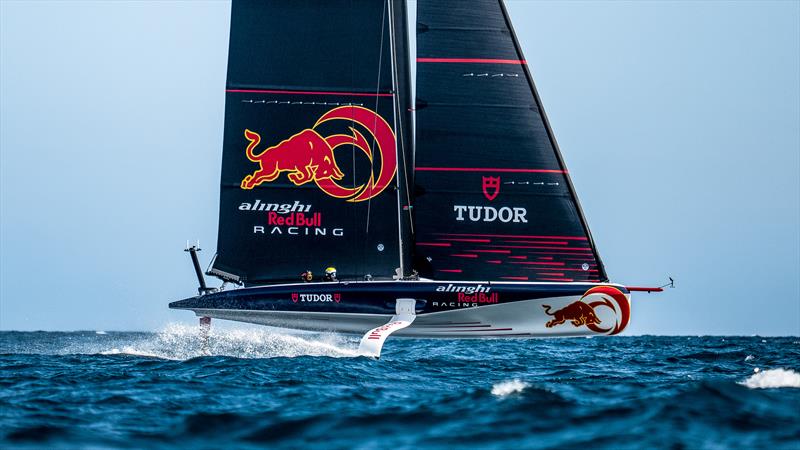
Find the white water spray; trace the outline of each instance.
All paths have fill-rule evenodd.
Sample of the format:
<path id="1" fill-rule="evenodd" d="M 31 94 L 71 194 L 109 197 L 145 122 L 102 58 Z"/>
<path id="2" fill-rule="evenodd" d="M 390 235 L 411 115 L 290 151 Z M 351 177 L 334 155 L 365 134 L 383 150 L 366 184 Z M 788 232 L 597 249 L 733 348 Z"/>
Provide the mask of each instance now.
<path id="1" fill-rule="evenodd" d="M 491 393 L 496 396 L 503 397 L 511 394 L 521 392 L 530 385 L 517 379 L 512 379 L 514 380 L 505 381 L 494 384 L 491 390 Z"/>
<path id="2" fill-rule="evenodd" d="M 800 388 L 800 374 L 790 369 L 770 369 L 761 371 L 759 368 L 754 368 L 754 374 L 745 380 L 738 383 L 752 389 L 779 388 Z"/>
<path id="3" fill-rule="evenodd" d="M 343 357 L 353 357 L 358 356 L 354 343 L 336 334 L 295 334 L 281 333 L 268 329 L 228 329 L 212 328 L 209 334 L 207 347 L 204 343 L 199 327 L 180 324 L 170 324 L 161 331 L 134 341 L 129 344 L 109 349 L 99 349 L 93 352 L 107 355 L 120 354 L 178 360 L 183 360 L 203 356 L 228 356 L 240 358 L 264 358 L 310 356 Z"/>

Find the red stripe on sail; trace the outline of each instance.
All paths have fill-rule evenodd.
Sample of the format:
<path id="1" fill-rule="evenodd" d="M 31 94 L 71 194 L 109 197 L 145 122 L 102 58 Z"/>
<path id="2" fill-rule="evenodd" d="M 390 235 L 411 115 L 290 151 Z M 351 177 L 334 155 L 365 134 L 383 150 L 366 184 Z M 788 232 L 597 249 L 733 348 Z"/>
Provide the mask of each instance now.
<path id="1" fill-rule="evenodd" d="M 565 250 L 570 251 L 568 250 L 581 251 L 590 251 L 592 248 L 585 247 L 581 247 L 567 248 L 561 247 L 539 246 L 523 246 L 501 245 L 489 245 L 493 247 L 504 248 L 508 248 L 531 249 L 540 249 L 561 250 Z"/>
<path id="2" fill-rule="evenodd" d="M 439 272 L 457 273 L 461 273 L 463 271 L 460 269 L 438 269 Z"/>
<path id="3" fill-rule="evenodd" d="M 421 58 L 417 57 L 416 61 L 422 63 L 471 63 L 494 64 L 506 64 L 523 65 L 527 64 L 526 60 L 504 59 L 478 58 Z"/>
<path id="4" fill-rule="evenodd" d="M 382 97 L 391 97 L 395 94 L 389 93 L 363 93 L 347 92 L 325 91 L 302 91 L 280 90 L 243 89 L 226 89 L 225 92 L 236 93 L 254 93 L 277 94 L 284 94 L 289 95 L 293 94 L 302 95 L 330 95 L 353 96 Z"/>
<path id="5" fill-rule="evenodd" d="M 569 172 L 565 170 L 541 169 L 529 169 L 507 168 L 498 168 L 458 167 L 416 167 L 414 171 L 426 171 L 449 172 L 498 172 L 521 173 L 560 173 L 565 174 Z"/>
<path id="6" fill-rule="evenodd" d="M 449 243 L 441 243 L 421 242 L 417 242 L 416 245 L 421 246 L 425 246 L 444 247 L 449 247 L 452 245 Z"/>
<path id="7" fill-rule="evenodd" d="M 478 255 L 476 254 L 452 254 L 450 255 L 454 257 L 469 258 L 478 258 Z"/>
<path id="8" fill-rule="evenodd" d="M 518 240 L 506 240 L 503 242 L 512 243 L 534 244 L 539 245 L 569 245 L 569 242 L 565 241 L 540 241 Z"/>
<path id="9" fill-rule="evenodd" d="M 490 234 L 477 234 L 455 233 L 432 233 L 434 234 L 446 236 L 467 236 L 486 237 L 509 238 L 519 238 L 523 239 L 527 238 L 534 239 L 554 239 L 577 240 L 589 240 L 585 237 L 579 236 L 557 236 L 549 235 L 551 236 L 537 235 L 512 235 Z"/>
<path id="10" fill-rule="evenodd" d="M 514 264 L 535 265 L 559 266 L 563 266 L 566 264 L 562 262 L 542 262 L 520 261 L 513 261 L 510 263 Z"/>
<path id="11" fill-rule="evenodd" d="M 535 267 L 531 267 L 526 269 L 542 271 L 548 270 L 567 271 L 577 272 L 596 273 L 599 271 L 597 270 L 588 270 L 584 271 L 583 269 L 575 269 L 560 267 L 554 268 Z"/>
<path id="12" fill-rule="evenodd" d="M 452 241 L 457 242 L 463 242 L 484 243 L 488 243 L 492 241 L 489 239 L 482 239 L 460 238 L 437 238 L 440 240 Z"/>

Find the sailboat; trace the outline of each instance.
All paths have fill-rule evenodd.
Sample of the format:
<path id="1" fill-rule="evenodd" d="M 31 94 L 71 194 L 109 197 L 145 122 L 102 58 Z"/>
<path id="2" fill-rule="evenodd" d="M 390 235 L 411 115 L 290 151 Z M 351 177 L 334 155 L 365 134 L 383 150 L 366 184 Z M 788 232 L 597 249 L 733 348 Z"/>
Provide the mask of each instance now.
<path id="1" fill-rule="evenodd" d="M 170 303 L 169 308 L 191 310 L 206 324 L 213 318 L 303 330 L 360 333 L 362 354 L 378 356 L 388 335 L 428 338 L 502 338 L 616 335 L 630 323 L 632 291 L 661 291 L 656 287 L 631 287 L 609 281 L 502 0 L 417 1 L 416 48 L 416 97 L 413 96 L 407 6 L 404 0 L 233 0 L 231 14 L 217 251 L 206 274 L 222 280 L 220 288 L 208 288 L 194 247 L 189 248 L 200 284 L 197 296 Z M 328 265 L 336 268 L 337 279 L 322 280 L 319 276 Z"/>

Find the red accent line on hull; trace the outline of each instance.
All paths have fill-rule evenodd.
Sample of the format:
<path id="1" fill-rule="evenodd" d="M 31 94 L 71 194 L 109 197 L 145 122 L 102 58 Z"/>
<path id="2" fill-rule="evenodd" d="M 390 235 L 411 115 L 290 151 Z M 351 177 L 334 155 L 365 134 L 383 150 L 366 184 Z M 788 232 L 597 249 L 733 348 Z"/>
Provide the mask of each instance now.
<path id="1" fill-rule="evenodd" d="M 493 332 L 498 331 L 511 331 L 514 329 L 512 328 L 498 328 L 496 329 L 482 329 L 460 330 L 453 330 L 441 331 L 444 332 L 482 332 L 489 331 Z M 439 330 L 428 330 L 431 332 L 436 332 Z"/>
<path id="2" fill-rule="evenodd" d="M 254 93 L 277 94 L 285 94 L 289 95 L 293 94 L 302 95 L 331 95 L 354 96 L 381 97 L 391 97 L 395 94 L 389 93 L 364 93 L 346 92 L 324 91 L 302 91 L 280 90 L 243 89 L 226 89 L 226 92 L 235 93 Z"/>
<path id="3" fill-rule="evenodd" d="M 562 170 L 540 169 L 527 169 L 505 168 L 481 168 L 473 167 L 469 168 L 463 167 L 416 167 L 414 171 L 425 171 L 448 172 L 497 172 L 520 173 L 558 173 L 565 174 L 569 171 Z"/>
<path id="4" fill-rule="evenodd" d="M 460 269 L 440 269 L 437 271 L 441 272 L 454 273 L 462 273 L 462 270 Z"/>
<path id="5" fill-rule="evenodd" d="M 527 64 L 526 60 L 504 59 L 480 58 L 442 58 L 418 57 L 415 61 L 422 63 L 469 63 L 492 64 L 504 64 L 523 65 Z"/>
<path id="6" fill-rule="evenodd" d="M 479 321 L 475 321 L 471 322 L 447 322 L 439 323 L 419 324 L 415 324 L 415 328 L 418 327 L 432 327 L 446 325 L 464 325 L 477 324 L 481 324 L 481 322 Z"/>
<path id="7" fill-rule="evenodd" d="M 504 279 L 511 280 L 524 281 L 528 281 L 529 277 L 515 276 L 504 276 L 499 278 Z"/>
<path id="8" fill-rule="evenodd" d="M 443 247 L 449 247 L 452 245 L 449 243 L 439 243 L 421 242 L 417 242 L 416 245 L 420 246 L 424 246 Z"/>
<path id="9" fill-rule="evenodd" d="M 478 255 L 476 254 L 452 254 L 450 255 L 454 257 L 469 258 L 478 258 Z"/>

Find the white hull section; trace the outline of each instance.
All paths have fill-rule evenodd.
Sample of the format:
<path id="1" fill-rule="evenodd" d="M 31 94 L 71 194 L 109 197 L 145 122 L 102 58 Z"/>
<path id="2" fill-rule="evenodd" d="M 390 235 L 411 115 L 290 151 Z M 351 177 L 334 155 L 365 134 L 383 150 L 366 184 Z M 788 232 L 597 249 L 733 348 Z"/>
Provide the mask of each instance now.
<path id="1" fill-rule="evenodd" d="M 477 338 L 500 337 L 513 338 L 536 337 L 563 337 L 617 334 L 628 324 L 630 310 L 630 293 L 614 300 L 603 294 L 599 293 L 586 296 L 569 296 L 520 301 L 421 314 L 416 315 L 415 320 L 404 328 L 396 330 L 392 336 L 423 338 Z M 278 327 L 311 331 L 349 333 L 363 335 L 366 331 L 392 322 L 393 315 L 383 314 L 247 310 L 207 309 L 193 309 L 200 316 Z M 576 303 L 584 303 L 591 306 L 596 321 L 581 319 L 579 315 L 562 312 L 568 307 L 574 307 Z"/>

